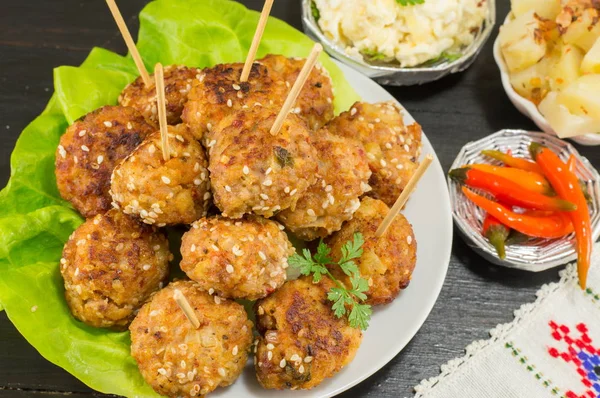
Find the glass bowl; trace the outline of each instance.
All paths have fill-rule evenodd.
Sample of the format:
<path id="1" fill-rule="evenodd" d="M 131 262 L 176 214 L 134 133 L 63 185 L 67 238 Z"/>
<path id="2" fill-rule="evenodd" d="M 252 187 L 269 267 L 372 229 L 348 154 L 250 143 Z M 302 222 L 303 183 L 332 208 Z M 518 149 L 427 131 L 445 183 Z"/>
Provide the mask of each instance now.
<path id="1" fill-rule="evenodd" d="M 574 248 L 575 238 L 574 233 L 558 239 L 532 239 L 521 244 L 506 245 L 506 256 L 504 260 L 499 259 L 494 248 L 482 234 L 482 226 L 485 212 L 467 199 L 461 191 L 460 184 L 448 178 L 451 205 L 454 221 L 465 241 L 470 247 L 487 260 L 497 265 L 537 272 L 561 265 L 576 260 L 576 253 Z M 531 142 L 538 142 L 548 147 L 566 162 L 572 153 L 577 158 L 576 174 L 584 183 L 591 200 L 589 205 L 592 225 L 592 238 L 595 242 L 600 234 L 600 176 L 587 159 L 579 154 L 573 145 L 545 133 L 520 130 L 502 130 L 480 140 L 466 144 L 461 150 L 450 169 L 458 168 L 464 165 L 478 163 L 500 164 L 480 154 L 481 150 L 490 149 L 505 151 L 510 149 L 515 157 L 530 158 L 528 147 Z"/>
<path id="2" fill-rule="evenodd" d="M 387 63 L 371 63 L 353 58 L 346 54 L 343 47 L 325 37 L 312 14 L 311 6 L 312 0 L 302 0 L 302 20 L 305 33 L 314 40 L 320 42 L 328 53 L 342 62 L 354 68 L 383 85 L 404 86 L 421 84 L 437 80 L 452 73 L 457 73 L 463 71 L 473 63 L 489 37 L 495 23 L 496 14 L 495 7 L 495 0 L 488 0 L 488 13 L 482 27 L 473 42 L 468 46 L 462 49 L 460 58 L 453 60 L 441 60 L 435 63 L 412 67 L 402 67 Z"/>

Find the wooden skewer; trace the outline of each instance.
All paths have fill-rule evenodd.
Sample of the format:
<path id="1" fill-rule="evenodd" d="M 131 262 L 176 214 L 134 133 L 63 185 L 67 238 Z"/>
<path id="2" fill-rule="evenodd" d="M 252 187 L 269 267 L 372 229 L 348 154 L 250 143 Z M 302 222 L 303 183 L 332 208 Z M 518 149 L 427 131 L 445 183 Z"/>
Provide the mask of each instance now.
<path id="1" fill-rule="evenodd" d="M 266 0 L 262 10 L 258 24 L 243 68 L 240 79 L 241 82 L 247 82 L 251 69 L 253 63 L 268 19 L 274 0 Z"/>
<path id="2" fill-rule="evenodd" d="M 164 73 L 162 63 L 156 63 L 154 73 L 157 98 L 157 104 L 162 146 L 162 153 L 164 161 L 168 161 L 170 158 L 170 152 L 168 136 L 168 129 L 166 115 L 165 84 L 164 86 Z"/>
<path id="3" fill-rule="evenodd" d="M 190 322 L 194 327 L 194 328 L 198 329 L 200 325 L 200 322 L 193 309 L 183 294 L 179 289 L 175 289 L 173 297 L 174 299 L 182 311 Z"/>
<path id="4" fill-rule="evenodd" d="M 116 23 L 131 54 L 145 86 L 149 86 L 151 84 L 151 80 L 145 66 L 134 42 L 132 37 L 114 0 L 106 0 L 106 1 Z"/>
<path id="5" fill-rule="evenodd" d="M 294 104 L 310 73 L 317 61 L 317 58 L 323 49 L 322 44 L 316 43 L 313 47 L 309 56 L 306 61 L 288 95 L 270 131 L 271 135 L 276 135 L 280 130 L 287 115 Z"/>
<path id="6" fill-rule="evenodd" d="M 433 156 L 429 153 L 423 160 L 390 210 L 378 228 L 375 234 L 377 238 L 383 236 L 393 221 L 395 217 L 405 204 L 419 181 L 433 160 Z"/>

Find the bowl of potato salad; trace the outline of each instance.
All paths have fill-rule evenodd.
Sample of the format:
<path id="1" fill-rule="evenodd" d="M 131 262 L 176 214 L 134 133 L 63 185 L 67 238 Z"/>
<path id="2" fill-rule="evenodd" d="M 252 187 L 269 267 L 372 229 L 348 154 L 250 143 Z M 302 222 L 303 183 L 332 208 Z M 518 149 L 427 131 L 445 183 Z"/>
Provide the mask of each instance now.
<path id="1" fill-rule="evenodd" d="M 512 9 L 501 28 L 494 46 L 494 55 L 501 71 L 502 82 L 508 96 L 516 107 L 535 122 L 539 128 L 548 133 L 557 135 L 562 138 L 571 138 L 582 145 L 600 145 L 600 5 L 592 0 L 530 0 L 512 0 Z"/>
<path id="2" fill-rule="evenodd" d="M 472 64 L 489 36 L 495 22 L 495 4 L 493 0 L 303 0 L 303 22 L 305 32 L 314 39 L 321 42 L 329 54 L 382 84 L 397 85 L 409 85 L 426 83 L 463 70 Z"/>

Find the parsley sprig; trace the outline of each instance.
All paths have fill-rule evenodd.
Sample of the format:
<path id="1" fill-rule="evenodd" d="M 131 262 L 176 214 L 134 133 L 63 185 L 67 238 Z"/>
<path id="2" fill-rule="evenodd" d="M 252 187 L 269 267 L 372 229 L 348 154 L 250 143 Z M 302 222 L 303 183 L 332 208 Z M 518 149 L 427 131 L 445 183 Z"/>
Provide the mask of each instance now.
<path id="1" fill-rule="evenodd" d="M 371 306 L 363 303 L 367 297 L 365 293 L 369 289 L 367 280 L 363 279 L 356 264 L 353 260 L 360 257 L 363 252 L 362 246 L 364 242 L 363 234 L 356 232 L 352 240 L 345 243 L 342 247 L 340 260 L 336 263 L 330 257 L 331 250 L 322 240 L 318 245 L 316 253 L 313 257 L 309 249 L 303 249 L 302 255 L 296 254 L 289 258 L 289 264 L 299 269 L 302 275 L 313 275 L 313 283 L 318 283 L 324 275 L 332 279 L 337 286 L 330 289 L 327 296 L 329 300 L 333 302 L 332 309 L 337 318 L 347 315 L 350 326 L 366 330 L 372 313 Z M 351 288 L 348 288 L 332 275 L 326 265 L 337 265 L 350 279 Z"/>
<path id="2" fill-rule="evenodd" d="M 396 2 L 403 6 L 411 6 L 419 4 L 423 4 L 425 0 L 396 0 Z"/>

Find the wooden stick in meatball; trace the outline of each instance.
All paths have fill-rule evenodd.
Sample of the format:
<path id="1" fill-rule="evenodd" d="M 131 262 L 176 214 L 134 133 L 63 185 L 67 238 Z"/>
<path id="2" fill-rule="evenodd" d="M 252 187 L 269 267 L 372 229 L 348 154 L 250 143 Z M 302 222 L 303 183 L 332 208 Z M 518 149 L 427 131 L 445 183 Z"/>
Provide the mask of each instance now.
<path id="1" fill-rule="evenodd" d="M 162 149 L 162 153 L 164 161 L 168 161 L 170 158 L 170 151 L 168 138 L 167 123 L 166 112 L 165 89 L 163 67 L 161 63 L 157 63 L 155 66 L 154 74 L 158 107 L 159 125 L 161 135 Z"/>
<path id="2" fill-rule="evenodd" d="M 176 302 L 186 317 L 195 328 L 198 329 L 200 325 L 200 322 L 193 309 L 183 294 L 180 289 L 175 289 L 173 296 L 173 298 Z"/>
<path id="3" fill-rule="evenodd" d="M 276 135 L 281 128 L 285 119 L 289 113 L 306 81 L 310 73 L 317 61 L 317 58 L 323 49 L 322 44 L 316 43 L 313 47 L 310 54 L 298 76 L 283 105 L 270 131 L 271 135 Z"/>
<path id="4" fill-rule="evenodd" d="M 108 6 L 130 52 L 133 58 L 137 68 L 144 83 L 147 87 L 151 84 L 151 80 L 142 59 L 122 16 L 119 9 L 114 0 L 106 0 Z"/>
<path id="5" fill-rule="evenodd" d="M 429 153 L 424 159 L 417 169 L 396 201 L 378 228 L 375 235 L 377 237 L 383 236 L 400 210 L 405 204 L 416 186 L 416 185 L 427 169 L 433 160 L 433 156 Z"/>
<path id="6" fill-rule="evenodd" d="M 247 82 L 256 54 L 259 45 L 273 4 L 273 0 L 266 0 L 262 10 L 258 24 L 243 68 L 240 79 L 240 82 Z"/>

